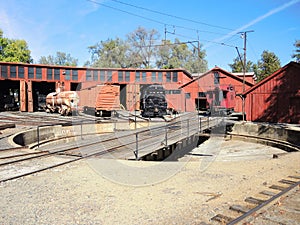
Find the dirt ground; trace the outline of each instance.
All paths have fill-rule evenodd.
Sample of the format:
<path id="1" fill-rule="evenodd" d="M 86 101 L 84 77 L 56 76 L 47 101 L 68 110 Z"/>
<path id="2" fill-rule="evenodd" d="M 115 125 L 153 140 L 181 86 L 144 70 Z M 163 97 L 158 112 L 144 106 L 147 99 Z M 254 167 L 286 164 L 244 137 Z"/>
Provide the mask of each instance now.
<path id="1" fill-rule="evenodd" d="M 279 155 L 279 158 L 272 158 L 273 154 L 283 153 L 283 151 L 270 147 L 238 141 L 227 141 L 210 139 L 188 155 L 175 162 L 153 162 L 119 161 L 112 159 L 94 159 L 78 162 L 12 181 L 5 182 L 0 184 L 0 224 L 140 224 L 198 224 L 212 223 L 211 218 L 217 214 L 227 210 L 231 204 L 241 204 L 246 197 L 255 195 L 290 175 L 300 175 L 300 152 Z"/>

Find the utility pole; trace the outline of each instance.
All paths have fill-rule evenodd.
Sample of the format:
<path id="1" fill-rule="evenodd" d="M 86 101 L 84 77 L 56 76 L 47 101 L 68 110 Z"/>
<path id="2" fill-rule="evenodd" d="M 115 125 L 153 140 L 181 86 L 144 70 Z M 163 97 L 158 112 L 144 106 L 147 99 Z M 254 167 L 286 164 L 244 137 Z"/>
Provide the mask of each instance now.
<path id="1" fill-rule="evenodd" d="M 243 63 L 243 84 L 242 91 L 244 94 L 245 90 L 245 82 L 246 66 L 246 62 L 247 64 L 246 57 L 246 52 L 247 48 L 246 50 L 247 37 L 247 33 L 252 32 L 254 32 L 254 30 L 248 30 L 250 31 L 238 32 L 241 33 L 243 38 L 244 38 L 244 49 L 243 47 L 244 52 Z M 243 95 L 242 97 L 242 113 L 243 121 L 245 121 L 245 99 Z"/>

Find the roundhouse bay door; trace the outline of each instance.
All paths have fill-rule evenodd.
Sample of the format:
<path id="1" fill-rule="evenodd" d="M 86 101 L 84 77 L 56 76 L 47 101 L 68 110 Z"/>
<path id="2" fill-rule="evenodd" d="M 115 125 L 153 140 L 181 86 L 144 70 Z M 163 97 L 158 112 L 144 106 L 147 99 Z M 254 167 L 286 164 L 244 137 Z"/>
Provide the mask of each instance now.
<path id="1" fill-rule="evenodd" d="M 127 84 L 126 89 L 126 106 L 127 110 L 132 111 L 136 110 L 140 110 L 140 85 L 138 84 Z"/>

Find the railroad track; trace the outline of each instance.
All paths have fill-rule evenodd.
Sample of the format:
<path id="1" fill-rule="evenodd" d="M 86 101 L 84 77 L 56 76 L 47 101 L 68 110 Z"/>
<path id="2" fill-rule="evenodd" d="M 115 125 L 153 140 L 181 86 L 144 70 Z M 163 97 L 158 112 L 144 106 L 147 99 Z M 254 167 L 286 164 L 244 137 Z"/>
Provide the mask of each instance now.
<path id="1" fill-rule="evenodd" d="M 294 144 L 290 143 L 289 142 L 276 139 L 273 139 L 264 137 L 247 135 L 237 134 L 231 133 L 227 135 L 231 137 L 230 138 L 240 139 L 244 141 L 252 142 L 255 141 L 255 142 L 270 146 L 272 146 L 283 150 L 288 152 L 299 151 L 300 151 L 300 147 Z"/>
<path id="2" fill-rule="evenodd" d="M 37 173 L 80 160 L 92 157 L 100 156 L 108 153 L 121 152 L 125 149 L 127 149 L 127 155 L 129 150 L 130 154 L 134 154 L 137 146 L 136 135 L 133 135 L 132 131 L 128 132 L 124 131 L 118 133 L 117 137 L 115 133 L 101 136 L 101 138 L 94 138 L 84 139 L 72 144 L 68 143 L 55 148 L 53 148 L 46 146 L 39 148 L 40 152 L 41 153 L 24 155 L 17 155 L 9 157 L 0 157 L 0 167 L 2 167 L 0 174 L 0 183 Z M 193 119 L 188 122 L 182 121 L 172 123 L 163 128 L 157 127 L 149 129 L 140 129 L 134 132 L 139 135 L 139 145 L 142 146 L 139 150 L 148 149 L 147 151 L 153 151 L 160 147 L 165 147 L 161 140 L 157 141 L 157 137 L 167 134 L 169 138 L 169 143 L 186 137 L 194 133 L 198 132 L 198 124 L 193 123 Z M 17 167 L 20 173 L 5 173 L 5 171 L 9 171 L 16 170 Z M 81 154 L 74 156 L 74 151 L 80 152 Z M 68 158 L 62 157 L 56 157 L 63 154 Z M 48 161 L 55 161 L 55 163 L 50 163 L 50 166 Z M 23 168 L 27 168 L 25 172 L 23 172 Z"/>
<path id="3" fill-rule="evenodd" d="M 37 114 L 33 113 L 16 112 L 12 112 L 8 115 L 1 113 L 0 116 L 0 121 L 2 121 L 5 123 L 13 123 L 17 125 L 30 126 L 50 125 L 63 124 L 81 123 L 84 122 L 94 122 L 100 119 L 96 118 L 88 117 L 77 115 L 78 116 L 63 117 L 59 115 L 55 114 L 51 114 L 41 113 Z"/>
<path id="4" fill-rule="evenodd" d="M 231 205 L 227 214 L 218 214 L 210 219 L 221 224 L 233 225 L 246 220 L 253 216 L 257 215 L 257 212 L 271 203 L 279 200 L 283 196 L 293 189 L 294 189 L 300 185 L 300 176 L 296 176 L 292 175 L 294 176 L 290 176 L 286 179 L 279 180 L 280 185 L 272 185 L 268 188 L 271 190 L 265 190 L 259 193 L 260 198 L 250 196 L 245 199 L 243 205 Z M 240 215 L 236 217 L 229 216 L 236 213 Z M 262 199 L 262 196 L 267 196 L 269 199 Z M 277 191 L 278 192 L 274 192 L 274 190 Z"/>

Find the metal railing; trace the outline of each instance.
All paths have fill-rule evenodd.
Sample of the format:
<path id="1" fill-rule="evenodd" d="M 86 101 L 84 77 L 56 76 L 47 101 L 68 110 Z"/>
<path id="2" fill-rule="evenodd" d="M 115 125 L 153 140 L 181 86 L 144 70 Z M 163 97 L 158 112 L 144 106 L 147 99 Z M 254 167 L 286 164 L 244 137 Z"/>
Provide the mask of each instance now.
<path id="1" fill-rule="evenodd" d="M 183 139 L 204 131 L 212 126 L 214 126 L 220 122 L 218 118 L 193 116 L 194 117 L 170 123 L 163 126 L 152 127 L 150 126 L 134 129 L 135 143 L 135 149 L 133 152 L 137 161 L 139 158 L 139 152 L 148 148 L 158 143 L 144 144 L 140 143 L 144 140 L 142 136 L 149 132 L 154 132 L 156 136 L 153 139 L 158 136 L 164 137 L 163 142 L 164 146 L 167 147 Z M 70 125 L 75 126 L 76 126 L 80 133 L 74 133 L 74 136 L 78 136 L 82 139 L 85 134 L 83 127 L 84 124 L 91 124 L 86 121 L 78 121 Z M 61 125 L 62 127 L 70 124 L 65 124 L 59 123 L 57 124 L 45 125 L 41 125 L 37 126 L 37 147 L 40 147 L 41 139 L 41 134 L 40 129 L 46 127 L 51 127 Z M 59 134 L 60 138 L 68 138 L 73 135 L 67 135 Z M 116 130 L 113 131 L 117 132 Z M 158 140 L 161 141 L 161 139 Z"/>

